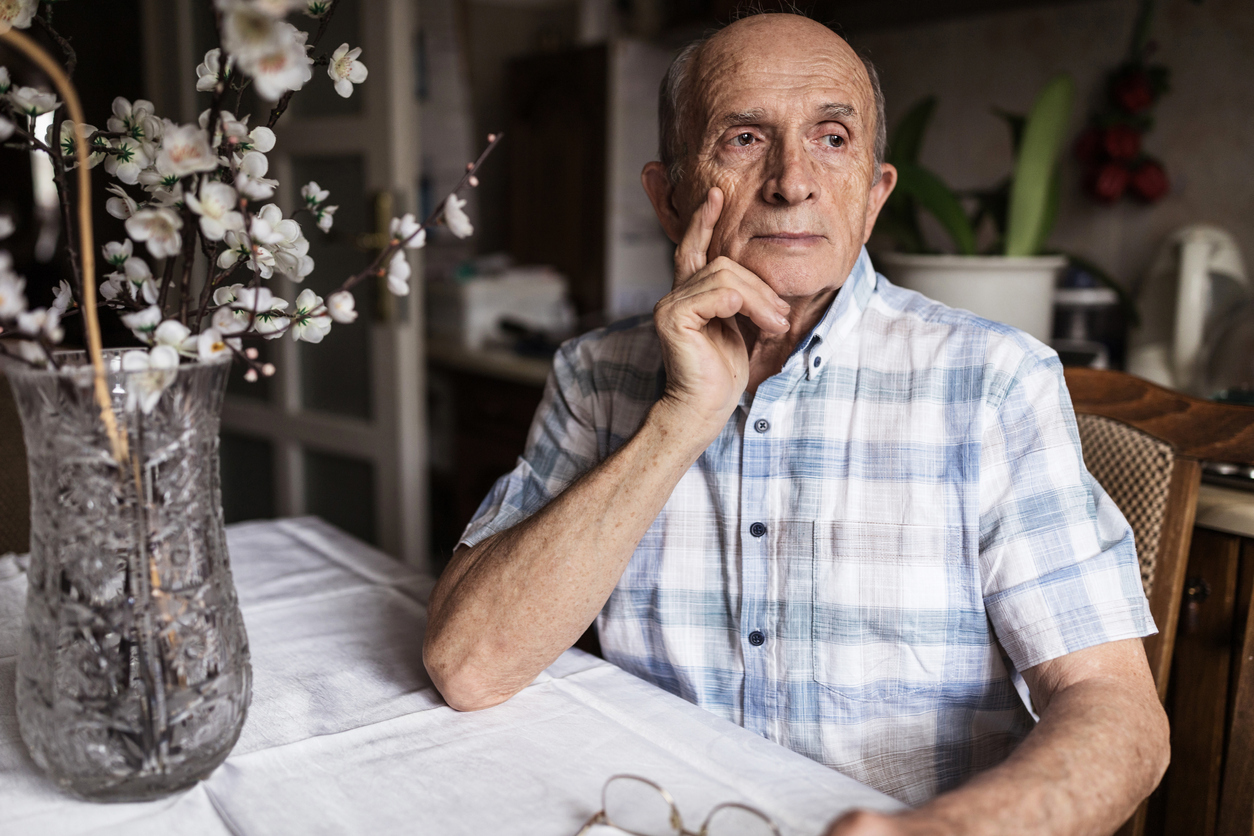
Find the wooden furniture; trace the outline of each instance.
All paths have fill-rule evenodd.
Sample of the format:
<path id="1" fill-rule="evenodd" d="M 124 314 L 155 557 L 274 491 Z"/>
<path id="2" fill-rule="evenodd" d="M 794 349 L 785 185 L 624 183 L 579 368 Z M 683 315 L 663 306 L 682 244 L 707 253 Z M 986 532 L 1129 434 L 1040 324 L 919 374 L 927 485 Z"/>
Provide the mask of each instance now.
<path id="1" fill-rule="evenodd" d="M 1219 638 L 1229 631 L 1238 589 L 1238 548 L 1217 542 L 1208 532 L 1193 534 L 1202 460 L 1254 463 L 1254 409 L 1194 399 L 1120 372 L 1073 368 L 1065 373 L 1079 423 L 1086 464 L 1127 516 L 1134 529 L 1147 594 L 1159 633 L 1146 639 L 1145 646 L 1158 689 L 1172 719 L 1172 766 L 1155 796 L 1139 810 L 1120 833 L 1213 833 L 1218 807 L 1225 711 L 1213 708 L 1228 689 L 1228 645 Z M 1241 767 L 1249 774 L 1254 763 Z"/>

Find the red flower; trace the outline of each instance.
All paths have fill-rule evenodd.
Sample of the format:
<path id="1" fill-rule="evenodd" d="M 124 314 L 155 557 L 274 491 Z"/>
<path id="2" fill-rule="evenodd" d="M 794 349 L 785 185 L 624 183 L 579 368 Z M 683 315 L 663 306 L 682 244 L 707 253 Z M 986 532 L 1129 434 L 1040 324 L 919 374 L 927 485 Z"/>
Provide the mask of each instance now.
<path id="1" fill-rule="evenodd" d="M 1075 157 L 1081 162 L 1090 165 L 1095 162 L 1102 143 L 1101 133 L 1096 127 L 1088 127 L 1080 134 L 1075 143 L 1073 150 Z"/>
<path id="2" fill-rule="evenodd" d="M 1115 104 L 1130 114 L 1138 114 L 1148 109 L 1153 103 L 1153 91 L 1149 77 L 1144 71 L 1133 71 L 1122 76 L 1113 86 L 1112 93 Z"/>
<path id="3" fill-rule="evenodd" d="M 1091 172 L 1088 181 L 1088 191 L 1092 197 L 1104 203 L 1113 204 L 1122 196 L 1129 183 L 1130 175 L 1128 169 L 1120 162 L 1107 162 Z"/>
<path id="4" fill-rule="evenodd" d="M 1130 160 L 1134 158 L 1140 153 L 1141 143 L 1141 137 L 1139 132 L 1131 126 L 1123 124 L 1117 124 L 1106 128 L 1103 137 L 1103 147 L 1109 157 L 1114 160 Z"/>
<path id="5" fill-rule="evenodd" d="M 1130 185 L 1133 193 L 1138 199 L 1147 203 L 1155 202 L 1165 195 L 1169 188 L 1169 182 L 1163 166 L 1155 160 L 1148 160 L 1136 168 L 1131 175 Z"/>

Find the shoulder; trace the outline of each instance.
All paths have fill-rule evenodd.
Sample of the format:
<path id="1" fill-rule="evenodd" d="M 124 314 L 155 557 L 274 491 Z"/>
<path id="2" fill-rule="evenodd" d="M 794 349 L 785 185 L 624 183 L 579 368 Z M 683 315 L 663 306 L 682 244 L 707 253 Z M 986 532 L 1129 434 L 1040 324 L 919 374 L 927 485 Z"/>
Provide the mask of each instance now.
<path id="1" fill-rule="evenodd" d="M 559 386 L 565 389 L 576 388 L 585 397 L 596 394 L 615 393 L 653 400 L 656 396 L 657 381 L 662 365 L 660 346 L 651 314 L 644 314 L 619 321 L 568 340 L 558 350 L 554 363 L 554 375 Z"/>
<path id="2" fill-rule="evenodd" d="M 1062 379 L 1062 367 L 1055 350 L 1020 329 L 984 318 L 970 311 L 950 307 L 914 291 L 894 285 L 882 275 L 877 275 L 877 284 L 863 317 L 863 332 L 880 350 L 906 352 L 910 366 L 925 364 L 949 370 L 966 370 L 981 381 L 984 398 L 998 403 L 1015 383 L 1029 376 L 1041 376 Z"/>

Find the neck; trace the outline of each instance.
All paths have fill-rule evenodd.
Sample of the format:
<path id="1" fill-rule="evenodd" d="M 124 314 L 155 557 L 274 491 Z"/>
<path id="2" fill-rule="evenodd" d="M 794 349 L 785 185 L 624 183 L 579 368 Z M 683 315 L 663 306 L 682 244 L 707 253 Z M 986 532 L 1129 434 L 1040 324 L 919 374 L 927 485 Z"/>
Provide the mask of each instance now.
<path id="1" fill-rule="evenodd" d="M 749 359 L 749 377 L 747 389 L 752 395 L 761 382 L 778 373 L 798 342 L 816 326 L 834 299 L 838 290 L 831 289 L 809 297 L 785 297 L 790 306 L 788 317 L 790 327 L 786 333 L 779 335 L 764 335 L 746 316 L 738 315 L 736 320 L 747 347 Z"/>

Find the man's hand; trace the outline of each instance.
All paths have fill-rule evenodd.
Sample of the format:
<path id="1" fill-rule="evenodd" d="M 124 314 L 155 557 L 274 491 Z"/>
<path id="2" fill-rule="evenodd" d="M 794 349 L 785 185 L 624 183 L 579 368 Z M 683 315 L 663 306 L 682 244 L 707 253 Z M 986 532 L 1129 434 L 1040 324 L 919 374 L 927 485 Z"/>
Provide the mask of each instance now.
<path id="1" fill-rule="evenodd" d="M 864 810 L 856 810 L 843 815 L 832 824 L 824 836 L 959 836 L 959 832 L 938 821 L 931 821 L 920 819 L 909 813 L 899 816 L 892 816 Z"/>
<path id="2" fill-rule="evenodd" d="M 654 311 L 667 377 L 667 386 L 662 400 L 676 415 L 680 425 L 705 437 L 706 445 L 721 430 L 748 383 L 749 361 L 747 346 L 734 317 L 742 313 L 765 333 L 780 335 L 788 330 L 789 305 L 755 274 L 724 256 L 707 262 L 709 245 L 723 206 L 723 192 L 715 186 L 695 212 L 675 253 L 675 277 L 672 291 L 657 304 Z"/>

